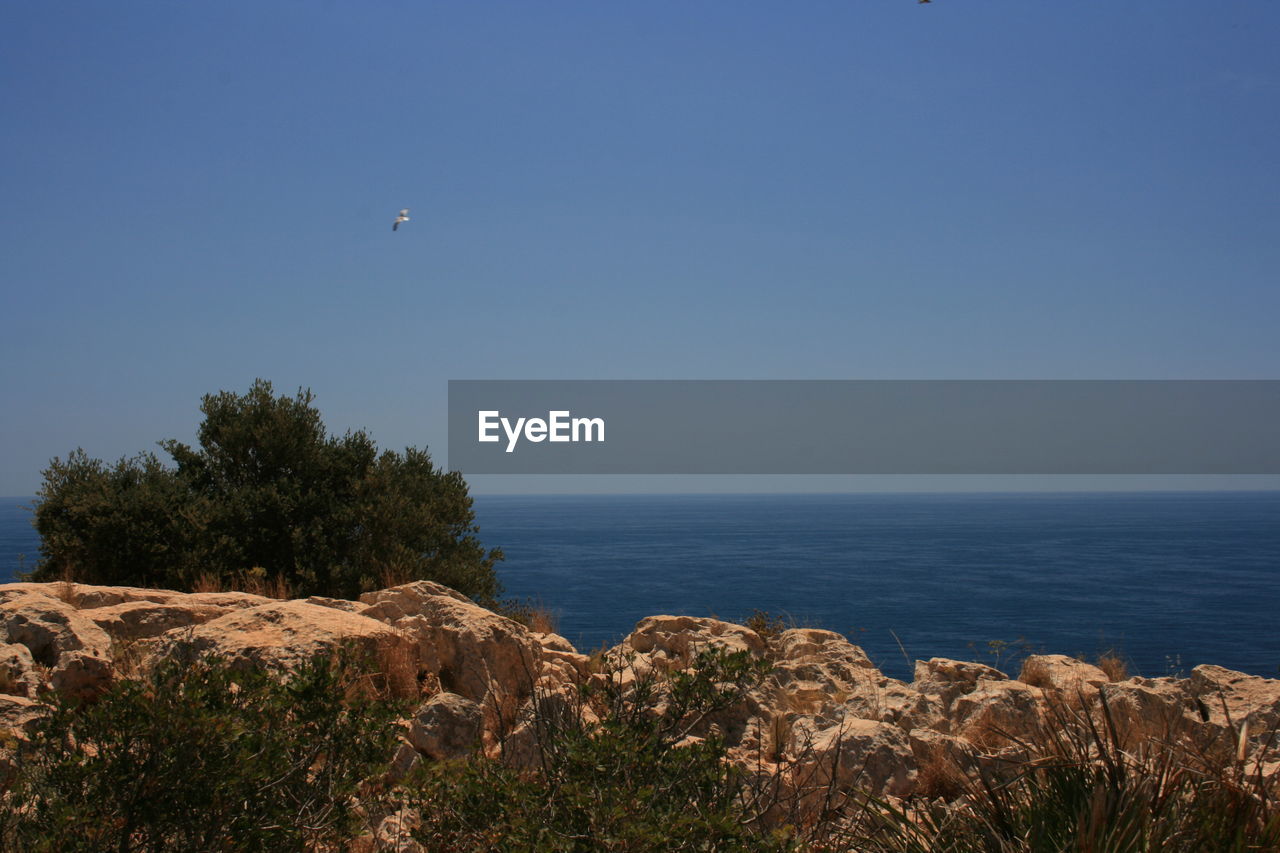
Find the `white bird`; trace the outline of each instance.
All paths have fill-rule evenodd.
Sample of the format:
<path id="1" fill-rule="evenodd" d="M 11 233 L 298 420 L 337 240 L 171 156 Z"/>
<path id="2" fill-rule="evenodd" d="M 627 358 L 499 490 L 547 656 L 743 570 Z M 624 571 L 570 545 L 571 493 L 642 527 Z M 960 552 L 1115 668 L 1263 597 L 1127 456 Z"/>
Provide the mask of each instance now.
<path id="1" fill-rule="evenodd" d="M 393 224 L 393 231 L 396 231 L 401 223 L 409 221 L 410 217 L 408 215 L 409 209 L 401 209 Z"/>

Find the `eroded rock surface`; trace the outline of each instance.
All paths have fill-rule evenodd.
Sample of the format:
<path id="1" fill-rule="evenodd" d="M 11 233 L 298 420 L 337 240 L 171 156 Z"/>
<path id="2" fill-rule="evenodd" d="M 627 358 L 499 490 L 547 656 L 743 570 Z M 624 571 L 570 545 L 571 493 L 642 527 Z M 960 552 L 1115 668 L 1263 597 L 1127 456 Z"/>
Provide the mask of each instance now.
<path id="1" fill-rule="evenodd" d="M 286 669 L 349 644 L 365 655 L 395 694 L 414 699 L 414 711 L 405 721 L 389 778 L 401 778 L 419 763 L 454 759 L 478 750 L 521 767 L 537 767 L 538 729 L 531 719 L 592 726 L 598 721 L 581 687 L 609 683 L 626 691 L 641 678 L 662 677 L 695 664 L 699 650 L 716 647 L 768 663 L 769 671 L 740 701 L 690 726 L 687 743 L 719 737 L 741 769 L 802 796 L 825 787 L 895 797 L 938 788 L 940 768 L 968 769 L 1009 758 L 1009 743 L 1035 741 L 1069 714 L 1105 705 L 1121 738 L 1144 738 L 1265 757 L 1275 749 L 1280 717 L 1280 682 L 1210 666 L 1197 667 L 1189 678 L 1109 680 L 1097 666 L 1059 655 L 1032 655 L 1017 680 L 986 664 L 938 658 L 917 662 L 911 683 L 884 676 L 860 647 L 835 632 L 812 629 L 765 631 L 712 618 L 655 616 L 642 620 L 618 647 L 588 656 L 559 634 L 534 632 L 438 584 L 422 581 L 364 594 L 357 602 L 322 597 L 284 602 L 245 593 L 181 593 L 167 590 L 26 583 L 0 585 L 0 728 L 19 733 L 41 715 L 45 690 L 90 700 L 139 664 L 185 646 L 215 654 L 238 666 Z"/>

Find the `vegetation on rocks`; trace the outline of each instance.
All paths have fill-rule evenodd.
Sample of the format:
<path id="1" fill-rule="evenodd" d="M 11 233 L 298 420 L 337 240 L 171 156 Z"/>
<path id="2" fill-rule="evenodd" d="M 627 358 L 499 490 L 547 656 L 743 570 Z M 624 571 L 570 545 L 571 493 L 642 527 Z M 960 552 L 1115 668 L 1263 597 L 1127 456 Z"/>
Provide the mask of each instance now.
<path id="1" fill-rule="evenodd" d="M 139 678 L 121 680 L 92 704 L 48 694 L 49 709 L 15 745 L 0 795 L 0 848 L 16 851 L 182 851 L 315 849 L 353 837 L 362 824 L 355 797 L 386 761 L 396 732 L 391 725 L 400 707 L 381 696 L 354 655 L 318 656 L 286 677 L 262 670 L 233 669 L 216 658 L 197 656 L 188 649 L 165 656 Z"/>
<path id="2" fill-rule="evenodd" d="M 555 633 L 530 630 L 437 583 L 417 581 L 347 599 L 277 600 L 246 593 L 194 593 L 56 583 L 0 584 L 0 850 L 316 850 L 352 853 L 447 851 L 720 851 L 1027 853 L 1042 851 L 1259 851 L 1280 849 L 1280 681 L 1200 664 L 1189 677 L 1133 678 L 1063 654 L 1028 655 L 1018 679 L 985 664 L 939 658 L 917 661 L 911 683 L 884 676 L 860 648 L 835 632 L 754 619 L 759 628 L 692 616 L 648 616 L 616 647 L 585 656 Z"/>
<path id="3" fill-rule="evenodd" d="M 477 755 L 460 761 L 430 764 L 410 786 L 407 799 L 422 821 L 412 834 L 429 850 L 648 851 L 756 850 L 782 845 L 751 829 L 744 804 L 742 772 L 727 762 L 723 739 L 708 728 L 717 713 L 741 700 L 747 688 L 758 685 L 769 667 L 747 654 L 708 647 L 697 654 L 689 669 L 666 674 L 650 671 L 631 681 L 624 663 L 586 682 L 575 693 L 535 696 L 526 724 L 530 742 L 518 765 Z"/>

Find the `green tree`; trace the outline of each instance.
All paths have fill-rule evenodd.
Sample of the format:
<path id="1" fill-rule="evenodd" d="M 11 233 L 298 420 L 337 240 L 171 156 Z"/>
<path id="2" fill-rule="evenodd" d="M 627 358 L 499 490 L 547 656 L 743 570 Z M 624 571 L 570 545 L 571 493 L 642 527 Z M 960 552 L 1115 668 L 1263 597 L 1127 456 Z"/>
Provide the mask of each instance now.
<path id="1" fill-rule="evenodd" d="M 502 552 L 484 550 L 477 538 L 471 499 L 460 473 L 438 470 L 425 450 L 380 451 L 363 430 L 330 437 L 308 391 L 277 397 L 268 381 L 257 380 L 245 395 L 223 392 L 204 396 L 197 449 L 171 439 L 160 443 L 176 464 L 168 468 L 152 453 L 139 454 L 110 466 L 78 450 L 49 464 L 36 502 L 35 523 L 41 538 L 41 558 L 32 579 L 191 588 L 206 575 L 230 585 L 250 571 L 270 580 L 281 580 L 297 593 L 352 597 L 374 587 L 418 579 L 436 580 L 483 601 L 493 601 L 501 591 L 493 567 Z"/>

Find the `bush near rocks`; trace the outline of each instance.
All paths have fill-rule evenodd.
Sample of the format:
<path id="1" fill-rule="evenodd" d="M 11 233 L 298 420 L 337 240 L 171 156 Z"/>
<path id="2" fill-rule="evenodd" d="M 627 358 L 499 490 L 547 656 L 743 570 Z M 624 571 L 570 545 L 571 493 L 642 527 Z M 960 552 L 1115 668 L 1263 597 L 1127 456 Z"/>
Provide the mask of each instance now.
<path id="1" fill-rule="evenodd" d="M 467 486 L 459 474 L 438 469 L 424 450 L 380 451 L 362 430 L 330 437 L 308 391 L 277 398 L 270 383 L 259 379 L 244 396 L 225 391 L 203 397 L 198 449 L 173 440 L 160 442 L 175 464 L 167 467 L 153 452 L 107 464 L 78 450 L 49 464 L 35 505 L 35 525 L 41 537 L 40 558 L 32 579 L 189 590 L 235 587 L 285 594 L 354 598 L 362 592 L 416 579 L 434 579 L 477 599 L 494 600 L 501 590 L 492 566 L 503 557 L 499 550 L 486 551 L 479 542 Z"/>
<path id="2" fill-rule="evenodd" d="M 360 662 L 352 653 L 317 657 L 285 677 L 273 672 L 235 670 L 213 657 L 200 657 L 189 649 L 175 650 L 140 679 L 119 681 L 90 705 L 59 695 L 49 695 L 50 709 L 16 745 L 0 796 L 0 849 L 20 851 L 171 851 L 310 850 L 353 837 L 362 823 L 353 797 L 387 760 L 395 733 L 391 723 L 403 708 L 365 689 Z"/>

